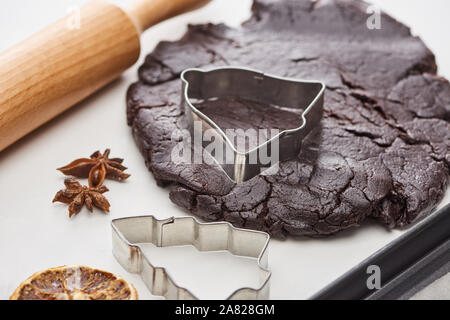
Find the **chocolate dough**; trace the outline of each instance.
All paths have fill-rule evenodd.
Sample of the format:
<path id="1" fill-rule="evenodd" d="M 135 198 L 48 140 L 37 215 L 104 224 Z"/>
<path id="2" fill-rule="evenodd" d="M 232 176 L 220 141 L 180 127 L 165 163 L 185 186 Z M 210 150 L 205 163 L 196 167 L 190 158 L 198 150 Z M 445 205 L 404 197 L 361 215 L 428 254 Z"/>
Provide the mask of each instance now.
<path id="1" fill-rule="evenodd" d="M 369 30 L 365 24 L 369 16 L 366 12 L 367 4 L 359 1 L 327 0 L 312 2 L 308 0 L 254 0 L 252 17 L 238 29 L 212 24 L 191 26 L 183 38 L 176 42 L 161 42 L 147 58 L 139 70 L 139 81 L 130 86 L 127 96 L 127 116 L 136 142 L 145 159 L 146 164 L 161 186 L 171 185 L 170 197 L 173 202 L 208 221 L 227 220 L 236 226 L 266 231 L 278 238 L 301 235 L 314 236 L 329 235 L 350 227 L 359 225 L 368 217 L 390 227 L 404 227 L 430 213 L 443 196 L 449 179 L 450 147 L 450 87 L 448 81 L 438 76 L 434 56 L 421 40 L 411 35 L 408 28 L 385 14 L 381 18 L 381 30 Z M 298 158 L 281 163 L 279 172 L 274 175 L 256 177 L 242 184 L 234 184 L 217 166 L 202 164 L 175 164 L 170 161 L 171 151 L 177 142 L 172 133 L 187 126 L 179 104 L 181 91 L 180 73 L 187 67 L 211 67 L 225 65 L 245 66 L 280 76 L 319 80 L 326 82 L 324 117 L 304 143 Z M 233 124 L 234 109 L 230 103 L 229 118 L 222 108 L 210 109 L 219 125 Z M 267 120 L 258 116 L 249 116 L 241 122 L 264 127 Z"/>
<path id="2" fill-rule="evenodd" d="M 281 131 L 298 128 L 303 122 L 302 118 L 303 110 L 271 105 L 245 99 L 238 97 L 222 97 L 215 100 L 195 104 L 196 108 L 207 116 L 216 123 L 220 124 L 221 129 L 227 134 L 230 128 L 232 131 L 232 135 L 227 135 L 239 152 L 248 152 L 249 150 L 257 147 Z M 276 130 L 273 135 L 270 129 Z M 232 130 L 238 128 L 243 130 Z"/>

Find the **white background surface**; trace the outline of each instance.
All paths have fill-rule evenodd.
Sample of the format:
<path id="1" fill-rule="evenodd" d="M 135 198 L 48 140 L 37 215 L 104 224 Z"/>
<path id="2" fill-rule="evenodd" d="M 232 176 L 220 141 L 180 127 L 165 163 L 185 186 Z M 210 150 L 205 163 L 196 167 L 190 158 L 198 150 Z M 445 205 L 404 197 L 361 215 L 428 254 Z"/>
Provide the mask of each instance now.
<path id="1" fill-rule="evenodd" d="M 236 27 L 249 16 L 251 0 L 215 0 L 203 9 L 163 23 L 146 32 L 142 38 L 142 54 L 139 62 L 119 79 L 101 91 L 44 126 L 0 154 L 0 299 L 7 299 L 19 283 L 35 271 L 61 265 L 83 264 L 104 269 L 121 275 L 135 284 L 142 298 L 153 298 L 137 276 L 129 274 L 115 261 L 111 253 L 110 218 L 152 213 L 161 218 L 188 214 L 170 202 L 167 190 L 157 187 L 134 143 L 125 119 L 125 94 L 128 86 L 137 79 L 136 71 L 146 54 L 161 40 L 176 40 L 186 31 L 186 23 L 223 22 Z M 273 272 L 271 297 L 275 299 L 305 299 L 350 268 L 399 235 L 400 231 L 389 231 L 378 225 L 368 223 L 360 228 L 347 231 L 331 238 L 319 240 L 308 239 L 281 241 L 271 240 L 268 264 Z M 160 249 L 149 246 L 148 251 L 154 264 L 166 266 L 180 284 L 189 288 L 201 298 L 224 298 L 239 286 L 257 284 L 256 266 L 254 262 L 224 253 L 200 253 L 190 247 Z M 85 209 L 76 217 L 69 219 L 66 205 L 50 203 L 54 195 L 63 186 L 64 176 L 54 169 L 78 157 L 89 156 L 94 150 L 111 148 L 113 157 L 124 157 L 132 177 L 124 183 L 106 181 L 110 191 L 106 195 L 112 205 L 110 215 L 105 215 L 97 211 L 91 214 Z M 411 26 L 414 33 L 420 36 L 436 54 L 441 75 L 450 78 L 450 49 L 447 32 L 450 28 L 450 21 L 447 16 L 450 8 L 449 0 L 422 1 L 418 0 L 376 0 L 377 4 L 403 22 Z M 5 49 L 30 35 L 65 13 L 69 7 L 87 2 L 82 0 L 13 0 L 0 3 L 0 51 Z M 448 194 L 444 202 L 449 202 Z"/>

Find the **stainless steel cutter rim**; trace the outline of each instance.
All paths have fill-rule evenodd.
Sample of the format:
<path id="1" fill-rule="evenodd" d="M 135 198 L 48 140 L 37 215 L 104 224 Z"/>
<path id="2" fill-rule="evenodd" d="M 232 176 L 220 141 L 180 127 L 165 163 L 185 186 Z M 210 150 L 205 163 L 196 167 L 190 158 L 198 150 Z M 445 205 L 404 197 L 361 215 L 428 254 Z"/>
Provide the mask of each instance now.
<path id="1" fill-rule="evenodd" d="M 165 273 L 167 280 L 172 282 L 178 290 L 184 290 L 195 299 L 199 299 L 190 290 L 177 284 L 177 283 L 166 268 L 153 265 L 139 245 L 143 243 L 153 243 L 151 242 L 142 242 L 138 244 L 130 243 L 115 224 L 115 222 L 125 220 L 136 218 L 147 218 L 152 219 L 156 222 L 160 222 L 164 225 L 172 222 L 177 219 L 192 219 L 197 226 L 220 225 L 227 225 L 231 231 L 259 234 L 265 236 L 266 240 L 257 258 L 256 259 L 259 270 L 265 273 L 265 278 L 261 281 L 259 286 L 255 288 L 249 287 L 241 287 L 233 291 L 225 300 L 230 300 L 236 295 L 247 290 L 253 291 L 257 294 L 267 289 L 267 297 L 263 298 L 268 298 L 270 286 L 270 281 L 272 273 L 268 268 L 263 265 L 263 259 L 266 258 L 267 251 L 270 240 L 270 235 L 265 232 L 250 229 L 236 228 L 230 223 L 222 221 L 218 222 L 201 222 L 194 217 L 190 216 L 171 217 L 164 219 L 159 219 L 152 215 L 144 215 L 140 216 L 132 216 L 113 219 L 111 221 L 111 225 L 113 232 L 120 240 L 130 248 L 134 248 L 146 262 L 151 267 L 156 270 L 158 269 Z M 122 266 L 128 271 L 116 255 L 115 249 L 113 244 L 113 254 Z M 148 286 L 143 277 L 142 271 L 137 273 L 139 273 L 142 279 L 151 293 L 154 294 Z M 191 245 L 200 251 L 198 247 L 193 242 Z M 162 244 L 162 232 L 159 240 Z M 232 255 L 236 255 L 229 250 L 221 250 L 224 251 L 229 251 Z M 222 251 L 220 250 L 205 250 L 208 251 Z"/>
<path id="2" fill-rule="evenodd" d="M 306 125 L 307 121 L 306 116 L 310 111 L 322 97 L 326 87 L 325 83 L 321 81 L 306 80 L 287 77 L 281 77 L 262 72 L 248 67 L 226 66 L 222 67 L 217 67 L 208 69 L 190 68 L 184 70 L 181 74 L 181 80 L 185 85 L 183 94 L 185 101 L 194 112 L 203 119 L 207 121 L 209 125 L 213 126 L 227 143 L 230 148 L 238 155 L 245 156 L 281 137 L 281 136 L 297 132 L 303 129 Z M 191 102 L 188 94 L 189 86 L 189 81 L 185 78 L 185 74 L 192 71 L 196 72 L 207 73 L 212 72 L 217 70 L 243 70 L 257 74 L 263 77 L 267 77 L 282 81 L 285 81 L 297 83 L 318 84 L 322 87 L 321 88 L 317 95 L 301 114 L 302 119 L 302 123 L 298 128 L 284 130 L 280 132 L 272 138 L 267 140 L 256 147 L 246 152 L 239 152 L 234 146 L 234 145 L 219 126 L 206 115 L 196 108 Z"/>

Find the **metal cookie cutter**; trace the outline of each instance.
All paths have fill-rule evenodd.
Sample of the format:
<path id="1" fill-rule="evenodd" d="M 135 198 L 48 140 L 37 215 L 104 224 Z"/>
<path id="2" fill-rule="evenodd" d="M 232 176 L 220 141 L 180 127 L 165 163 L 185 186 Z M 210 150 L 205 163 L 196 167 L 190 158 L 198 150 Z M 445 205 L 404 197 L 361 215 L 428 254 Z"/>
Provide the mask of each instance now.
<path id="1" fill-rule="evenodd" d="M 194 69 L 187 69 L 181 75 L 183 90 L 181 102 L 185 109 L 191 133 L 203 135 L 206 130 L 213 129 L 214 133 L 214 139 L 222 145 L 221 155 L 212 154 L 227 175 L 233 180 L 238 183 L 246 181 L 259 174 L 268 167 L 266 159 L 261 156 L 274 152 L 278 152 L 278 160 L 283 161 L 296 157 L 300 151 L 302 141 L 312 129 L 321 120 L 323 109 L 323 97 L 325 89 L 325 84 L 319 81 L 298 80 L 274 76 L 250 69 L 237 67 L 222 67 L 208 70 Z M 238 151 L 222 129 L 207 116 L 196 108 L 192 101 L 206 101 L 210 99 L 216 99 L 222 97 L 239 97 L 268 105 L 304 110 L 301 115 L 302 121 L 298 127 L 282 131 L 258 146 L 244 153 Z M 234 161 L 228 163 L 223 161 L 223 154 L 232 154 Z M 202 138 L 202 146 L 206 147 L 210 142 Z M 198 121 L 202 123 L 200 127 L 193 124 Z"/>
<path id="2" fill-rule="evenodd" d="M 226 222 L 201 223 L 193 217 L 181 217 L 159 220 L 152 216 L 138 216 L 115 219 L 112 220 L 113 254 L 118 261 L 128 272 L 140 274 L 145 284 L 153 295 L 163 296 L 167 299 L 178 300 L 198 299 L 187 289 L 179 286 L 173 279 L 165 268 L 157 267 L 152 264 L 139 246 L 140 243 L 152 243 L 158 247 L 193 245 L 200 251 L 212 251 L 227 250 L 235 255 L 257 258 L 259 268 L 260 284 L 258 288 L 252 288 L 246 287 L 235 290 L 227 299 L 267 299 L 269 295 L 271 272 L 267 269 L 268 263 L 268 256 L 267 249 L 270 237 L 267 233 L 251 230 L 236 228 Z"/>

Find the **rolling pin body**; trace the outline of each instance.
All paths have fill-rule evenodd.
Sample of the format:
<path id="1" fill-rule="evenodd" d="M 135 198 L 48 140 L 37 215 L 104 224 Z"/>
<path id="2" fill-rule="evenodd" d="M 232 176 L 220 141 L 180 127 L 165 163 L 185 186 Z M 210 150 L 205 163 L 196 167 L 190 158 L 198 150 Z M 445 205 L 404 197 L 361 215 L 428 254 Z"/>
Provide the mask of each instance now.
<path id="1" fill-rule="evenodd" d="M 136 62 L 140 53 L 139 33 L 154 24 L 178 14 L 194 9 L 209 0 L 137 0 L 126 12 L 115 5 L 105 1 L 96 1 L 89 3 L 80 9 L 80 20 L 79 28 L 71 26 L 68 22 L 69 17 L 63 18 L 21 43 L 0 54 L 0 151 L 4 149 L 22 137 L 99 89 L 116 78 L 125 70 Z"/>

